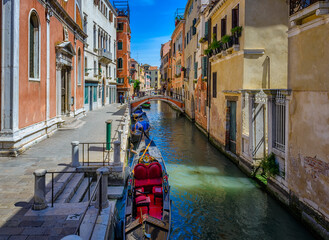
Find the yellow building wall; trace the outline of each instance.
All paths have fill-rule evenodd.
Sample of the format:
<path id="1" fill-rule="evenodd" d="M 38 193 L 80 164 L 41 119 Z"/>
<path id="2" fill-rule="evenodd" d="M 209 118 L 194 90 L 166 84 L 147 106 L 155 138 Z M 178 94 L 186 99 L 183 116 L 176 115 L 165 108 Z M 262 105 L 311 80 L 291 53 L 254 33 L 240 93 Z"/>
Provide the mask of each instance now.
<path id="1" fill-rule="evenodd" d="M 329 22 L 309 29 L 289 38 L 289 81 L 288 85 L 292 90 L 292 94 L 289 106 L 289 145 L 287 181 L 289 189 L 302 201 L 312 208 L 325 216 L 327 221 L 329 221 L 329 207 L 328 203 L 329 195 L 329 91 L 329 64 L 329 50 L 327 46 L 328 40 Z"/>
<path id="2" fill-rule="evenodd" d="M 212 63 L 211 68 L 211 80 L 214 72 L 217 72 L 217 97 L 213 99 L 213 91 L 211 91 L 211 95 L 210 122 L 210 135 L 223 145 L 225 145 L 226 123 L 226 105 L 227 107 L 226 97 L 231 96 L 237 96 L 238 98 L 236 109 L 236 153 L 240 155 L 241 143 L 241 134 L 242 130 L 241 113 L 241 95 L 238 93 L 233 93 L 240 90 L 243 82 L 243 62 L 244 60 L 242 55 L 237 55 L 227 60 L 223 60 L 216 63 Z M 232 93 L 228 93 L 223 91 L 235 91 Z M 213 85 L 212 79 L 210 84 Z"/>
<path id="3" fill-rule="evenodd" d="M 245 12 L 245 23 L 243 32 L 244 42 L 243 48 L 246 50 L 262 49 L 265 51 L 264 55 L 258 55 L 246 54 L 245 58 L 244 78 L 243 89 L 258 89 L 262 88 L 269 89 L 287 89 L 287 77 L 288 69 L 287 65 L 288 57 L 288 37 L 287 33 L 288 29 L 288 6 L 285 0 L 245 0 L 246 7 Z"/>

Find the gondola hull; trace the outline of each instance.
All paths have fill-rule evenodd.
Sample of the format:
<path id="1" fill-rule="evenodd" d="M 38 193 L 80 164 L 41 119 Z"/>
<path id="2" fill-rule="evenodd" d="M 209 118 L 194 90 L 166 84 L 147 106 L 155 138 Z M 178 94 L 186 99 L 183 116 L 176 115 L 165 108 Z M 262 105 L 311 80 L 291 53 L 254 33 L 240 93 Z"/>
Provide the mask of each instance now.
<path id="1" fill-rule="evenodd" d="M 170 188 L 168 181 L 168 177 L 164 161 L 159 150 L 154 143 L 147 143 L 147 137 L 143 136 L 132 164 L 130 178 L 129 176 L 126 198 L 125 213 L 123 233 L 124 239 L 131 240 L 141 239 L 164 240 L 169 239 L 171 227 L 171 211 Z M 161 168 L 160 176 L 160 182 L 157 182 L 158 179 L 152 179 L 157 186 L 153 186 L 153 183 L 145 184 L 145 181 L 139 180 L 138 172 L 141 172 L 137 167 L 148 169 L 147 175 L 151 176 L 150 170 L 155 167 Z M 155 158 L 156 160 L 148 165 L 140 162 L 141 157 L 144 152 Z M 137 199 L 141 197 L 141 194 L 145 198 L 149 199 L 148 205 L 139 206 Z M 153 192 L 154 188 L 161 188 L 162 194 L 158 196 Z M 137 190 L 142 188 L 142 193 Z M 143 151 L 146 149 L 147 147 L 147 151 Z"/>

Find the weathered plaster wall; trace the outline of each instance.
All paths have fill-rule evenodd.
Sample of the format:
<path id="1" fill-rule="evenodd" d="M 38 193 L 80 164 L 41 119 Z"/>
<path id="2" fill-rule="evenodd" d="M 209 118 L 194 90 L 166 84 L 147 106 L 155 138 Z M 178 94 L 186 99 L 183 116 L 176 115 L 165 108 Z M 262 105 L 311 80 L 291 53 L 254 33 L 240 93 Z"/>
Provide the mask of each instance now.
<path id="1" fill-rule="evenodd" d="M 288 87 L 292 89 L 292 94 L 289 106 L 289 140 L 288 144 L 289 148 L 287 180 L 289 187 L 295 196 L 301 201 L 317 212 L 323 215 L 327 222 L 329 222 L 329 207 L 328 203 L 329 195 L 329 99 L 328 69 L 329 53 L 327 46 L 329 23 L 323 23 L 304 30 L 300 32 L 289 37 L 289 80 Z M 322 20 L 308 17 L 316 22 Z M 292 29 L 289 34 L 293 33 Z"/>
<path id="2" fill-rule="evenodd" d="M 296 195 L 304 202 L 316 210 L 324 214 L 328 222 L 329 220 L 329 207 L 328 203 L 329 195 L 329 131 L 329 92 L 293 91 L 292 98 L 290 103 L 289 126 L 289 151 L 288 166 L 287 181 L 292 192 Z"/>
<path id="3" fill-rule="evenodd" d="M 245 0 L 245 23 L 243 32 L 244 38 L 244 49 L 264 49 L 265 53 L 264 55 L 246 55 L 245 62 L 244 83 L 243 85 L 244 89 L 255 89 L 266 88 L 279 89 L 277 88 L 286 89 L 287 87 L 287 73 L 288 69 L 287 65 L 288 43 L 287 37 L 288 23 L 288 5 L 285 0 L 261 0 L 257 1 L 253 0 Z"/>
<path id="4" fill-rule="evenodd" d="M 196 106 L 195 113 L 195 122 L 202 127 L 205 132 L 207 129 L 207 114 L 206 109 L 207 89 L 207 82 L 202 81 L 202 79 L 200 75 L 196 86 L 195 97 Z"/>
<path id="5" fill-rule="evenodd" d="M 19 66 L 20 70 L 19 73 L 20 81 L 19 86 L 19 128 L 23 128 L 28 126 L 45 120 L 46 118 L 46 61 L 47 63 L 46 54 L 47 56 L 46 47 L 46 27 L 45 10 L 38 0 L 34 0 L 30 1 L 21 1 L 20 14 L 20 51 Z M 29 53 L 28 55 L 29 47 L 29 14 L 32 9 L 35 9 L 39 17 L 40 29 L 39 27 L 40 35 L 40 46 L 39 50 L 40 52 L 39 66 L 40 70 L 39 81 L 29 80 Z"/>

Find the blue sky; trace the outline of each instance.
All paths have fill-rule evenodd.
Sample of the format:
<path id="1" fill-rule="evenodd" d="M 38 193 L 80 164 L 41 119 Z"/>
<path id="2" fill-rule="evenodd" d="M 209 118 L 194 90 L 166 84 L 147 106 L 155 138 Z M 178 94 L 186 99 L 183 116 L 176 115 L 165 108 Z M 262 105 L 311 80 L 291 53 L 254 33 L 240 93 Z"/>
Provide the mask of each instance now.
<path id="1" fill-rule="evenodd" d="M 131 47 L 131 51 L 132 57 L 140 63 L 144 64 L 146 63 L 155 66 L 160 66 L 160 52 L 161 44 L 170 40 L 173 31 L 175 27 L 174 24 L 174 14 L 177 8 L 185 8 L 186 0 L 129 0 L 130 10 L 130 23 L 132 32 Z"/>

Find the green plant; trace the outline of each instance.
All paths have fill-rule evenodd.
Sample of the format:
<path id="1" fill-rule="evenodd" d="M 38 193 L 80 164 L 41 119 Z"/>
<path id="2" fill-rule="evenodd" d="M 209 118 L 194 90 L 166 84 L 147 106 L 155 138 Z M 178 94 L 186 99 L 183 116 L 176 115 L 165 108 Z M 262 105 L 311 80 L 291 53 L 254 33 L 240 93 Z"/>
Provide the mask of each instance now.
<path id="1" fill-rule="evenodd" d="M 214 40 L 210 45 L 210 49 L 214 50 L 221 47 L 221 45 L 220 41 Z"/>
<path id="2" fill-rule="evenodd" d="M 200 37 L 199 43 L 203 43 L 207 41 L 208 40 L 204 37 L 202 37 L 201 39 Z"/>
<path id="3" fill-rule="evenodd" d="M 212 53 L 212 49 L 208 48 L 209 49 L 205 49 L 204 52 L 205 55 L 210 55 Z"/>
<path id="4" fill-rule="evenodd" d="M 237 26 L 231 29 L 232 36 L 233 35 L 236 33 L 239 34 L 241 33 L 243 28 L 241 27 L 243 26 Z"/>
<path id="5" fill-rule="evenodd" d="M 228 35 L 224 35 L 221 40 L 223 44 L 224 44 L 229 42 L 231 37 Z"/>
<path id="6" fill-rule="evenodd" d="M 263 169 L 264 173 L 267 177 L 278 175 L 280 174 L 279 165 L 276 161 L 275 159 L 275 155 L 272 153 L 269 155 L 265 156 L 265 157 L 262 161 L 260 165 Z"/>

